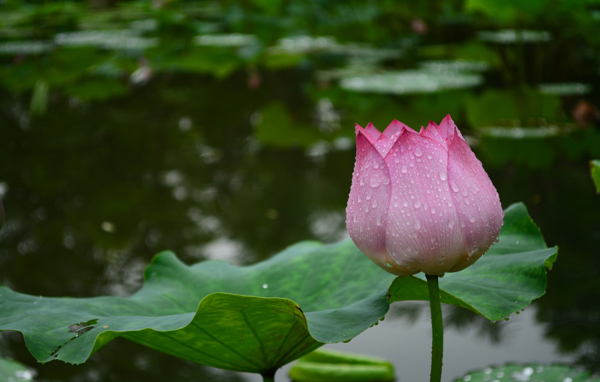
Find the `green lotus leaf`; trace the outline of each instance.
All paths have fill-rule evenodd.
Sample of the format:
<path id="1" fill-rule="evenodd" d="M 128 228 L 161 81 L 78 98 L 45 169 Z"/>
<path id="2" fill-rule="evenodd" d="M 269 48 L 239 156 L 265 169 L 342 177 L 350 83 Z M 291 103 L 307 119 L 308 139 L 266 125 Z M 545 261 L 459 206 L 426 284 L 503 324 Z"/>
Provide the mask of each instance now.
<path id="1" fill-rule="evenodd" d="M 290 247 L 267 261 L 246 267 L 235 267 L 223 261 L 205 261 L 192 266 L 185 265 L 169 252 L 160 253 L 146 269 L 144 287 L 130 298 L 110 297 L 82 298 L 46 298 L 16 293 L 5 287 L 0 287 L 0 330 L 14 330 L 23 333 L 27 347 L 38 361 L 47 362 L 56 359 L 75 364 L 85 362 L 91 354 L 116 337 L 122 337 L 160 351 L 188 360 L 224 369 L 267 374 L 328 342 L 339 342 L 351 339 L 378 321 L 389 310 L 386 295 L 394 276 L 382 271 L 363 255 L 349 239 L 331 246 L 313 242 L 303 242 Z"/>
<path id="2" fill-rule="evenodd" d="M 224 369 L 272 375 L 276 369 L 314 350 L 323 344 L 349 340 L 374 324 L 386 314 L 392 301 L 429 299 L 424 278 L 414 277 L 395 278 L 370 262 L 349 239 L 332 245 L 309 242 L 298 243 L 266 261 L 248 267 L 235 267 L 223 261 L 206 261 L 190 266 L 179 261 L 171 251 L 159 254 L 146 269 L 144 286 L 132 297 L 48 298 L 21 294 L 0 286 L 0 330 L 20 331 L 30 352 L 38 361 L 46 362 L 57 359 L 74 364 L 85 362 L 92 354 L 114 338 L 121 337 L 187 360 Z M 523 205 L 517 204 L 506 210 L 505 223 L 498 243 L 474 265 L 460 272 L 446 275 L 440 282 L 443 302 L 465 307 L 492 319 L 498 319 L 522 308 L 544 293 L 546 281 L 545 266 L 549 268 L 556 258 L 556 249 L 547 249 L 542 237 Z"/>
<path id="3" fill-rule="evenodd" d="M 596 192 L 600 195 L 600 160 L 591 160 L 590 163 L 591 175 L 596 188 Z"/>
<path id="4" fill-rule="evenodd" d="M 302 382 L 334 382 L 338 381 L 347 382 L 374 382 L 395 381 L 394 368 L 391 362 L 385 359 L 357 354 L 328 350 L 319 349 L 299 359 L 297 363 L 290 369 L 289 374 L 293 381 Z"/>
<path id="5" fill-rule="evenodd" d="M 532 300 L 540 297 L 545 293 L 547 277 L 546 270 L 551 268 L 557 256 L 557 247 L 547 248 L 541 233 L 529 216 L 526 207 L 521 203 L 517 203 L 505 210 L 504 224 L 499 235 L 499 241 L 483 256 L 471 266 L 459 272 L 446 274 L 439 282 L 442 302 L 466 308 L 493 321 L 508 317 L 511 313 L 518 312 L 530 304 Z M 426 279 L 420 274 L 412 277 L 397 278 L 390 288 L 389 302 L 412 300 L 429 300 Z"/>
<path id="6" fill-rule="evenodd" d="M 500 380 L 510 382 L 518 382 L 522 381 L 535 382 L 551 381 L 572 382 L 600 382 L 600 377 L 591 375 L 584 370 L 569 365 L 555 364 L 548 365 L 532 364 L 517 365 L 515 364 L 507 364 L 501 366 L 489 367 L 485 369 L 467 373 L 464 377 L 458 378 L 453 382 L 460 382 L 467 381 L 474 382 Z"/>

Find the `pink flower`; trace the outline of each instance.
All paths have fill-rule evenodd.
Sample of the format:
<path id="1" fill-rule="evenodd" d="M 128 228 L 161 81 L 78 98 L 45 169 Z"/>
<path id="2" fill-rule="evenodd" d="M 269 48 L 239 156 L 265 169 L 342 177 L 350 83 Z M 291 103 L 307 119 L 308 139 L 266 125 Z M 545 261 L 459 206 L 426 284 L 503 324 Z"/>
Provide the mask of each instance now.
<path id="1" fill-rule="evenodd" d="M 370 122 L 365 129 L 356 124 L 356 139 L 357 151 L 352 183 L 346 214 L 346 224 L 350 236 L 360 250 L 379 266 L 389 272 L 401 276 L 408 276 L 422 271 L 427 274 L 443 276 L 444 272 L 456 272 L 468 267 L 481 257 L 496 240 L 502 227 L 504 215 L 496 189 L 449 115 L 442 120 L 439 126 L 433 122 L 417 133 L 395 119 L 381 134 Z"/>

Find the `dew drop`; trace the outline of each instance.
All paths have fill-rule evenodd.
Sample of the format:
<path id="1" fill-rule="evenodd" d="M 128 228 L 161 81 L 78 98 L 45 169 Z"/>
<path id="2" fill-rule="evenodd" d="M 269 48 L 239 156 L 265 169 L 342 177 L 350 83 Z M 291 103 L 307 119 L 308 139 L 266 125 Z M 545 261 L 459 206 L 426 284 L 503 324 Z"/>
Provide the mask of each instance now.
<path id="1" fill-rule="evenodd" d="M 448 228 L 452 229 L 454 227 L 455 223 L 453 220 L 449 220 L 448 223 Z"/>
<path id="2" fill-rule="evenodd" d="M 263 289 L 267 289 L 268 288 L 268 284 L 264 284 L 262 285 Z"/>
<path id="3" fill-rule="evenodd" d="M 440 178 L 442 181 L 446 181 L 447 179 L 447 174 L 444 172 L 440 172 Z"/>
<path id="4" fill-rule="evenodd" d="M 414 208 L 418 208 L 416 209 L 420 208 L 421 204 L 420 200 L 419 202 L 418 200 L 417 202 L 415 202 L 414 206 L 416 207 Z"/>
<path id="5" fill-rule="evenodd" d="M 414 226 L 415 230 L 420 230 L 421 228 L 421 223 L 418 219 L 416 220 L 415 221 Z"/>
<path id="6" fill-rule="evenodd" d="M 416 147 L 414 153 L 415 156 L 420 157 L 423 155 L 423 154 L 419 147 Z"/>
<path id="7" fill-rule="evenodd" d="M 407 201 L 403 201 L 403 205 L 404 207 L 408 207 L 408 202 Z"/>
<path id="8" fill-rule="evenodd" d="M 431 213 L 434 214 L 436 213 L 436 209 L 435 208 L 431 208 Z"/>
<path id="9" fill-rule="evenodd" d="M 453 180 L 450 180 L 450 184 L 452 189 L 454 192 L 458 192 L 459 190 L 458 186 L 456 184 Z"/>
<path id="10" fill-rule="evenodd" d="M 401 169 L 401 172 L 405 174 L 407 173 L 407 168 L 404 164 Z"/>
<path id="11" fill-rule="evenodd" d="M 473 223 L 475 222 L 475 217 L 471 216 L 470 215 L 469 220 L 472 224 Z"/>

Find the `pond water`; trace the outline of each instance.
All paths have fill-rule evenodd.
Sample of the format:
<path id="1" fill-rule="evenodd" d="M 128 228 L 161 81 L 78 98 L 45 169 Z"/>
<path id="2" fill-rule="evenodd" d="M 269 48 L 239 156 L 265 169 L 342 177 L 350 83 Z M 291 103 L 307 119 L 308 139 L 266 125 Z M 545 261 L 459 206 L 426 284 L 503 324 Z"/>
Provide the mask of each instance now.
<path id="1" fill-rule="evenodd" d="M 550 246 L 559 245 L 559 259 L 549 273 L 547 293 L 519 315 L 495 324 L 450 306 L 446 309 L 445 382 L 472 370 L 511 361 L 569 362 L 600 372 L 600 202 L 590 177 L 588 161 L 600 157 L 600 131 L 598 127 L 600 41 L 596 37 L 600 11 L 585 2 L 554 7 L 549 0 L 535 9 L 507 6 L 497 13 L 490 2 L 430 1 L 427 6 L 400 2 L 292 2 L 179 2 L 65 3 L 41 6 L 9 1 L 0 10 L 0 182 L 5 218 L 0 235 L 0 284 L 19 292 L 47 296 L 129 296 L 141 286 L 143 269 L 157 252 L 170 248 L 188 265 L 206 259 L 223 259 L 238 265 L 253 264 L 302 239 L 332 242 L 345 238 L 345 210 L 354 162 L 354 123 L 373 123 L 382 130 L 395 118 L 416 129 L 450 113 L 497 187 L 503 207 L 522 200 Z M 80 366 L 54 362 L 40 366 L 27 351 L 20 334 L 4 332 L 0 334 L 0 356 L 16 359 L 35 369 L 38 381 L 226 381 L 261 380 L 255 376 L 220 370 L 186 362 L 121 339 L 114 340 Z M 430 330 L 426 305 L 396 303 L 384 322 L 346 344 L 326 345 L 332 348 L 381 356 L 394 361 L 400 381 L 425 380 L 429 369 Z M 286 381 L 285 369 L 276 378 Z"/>

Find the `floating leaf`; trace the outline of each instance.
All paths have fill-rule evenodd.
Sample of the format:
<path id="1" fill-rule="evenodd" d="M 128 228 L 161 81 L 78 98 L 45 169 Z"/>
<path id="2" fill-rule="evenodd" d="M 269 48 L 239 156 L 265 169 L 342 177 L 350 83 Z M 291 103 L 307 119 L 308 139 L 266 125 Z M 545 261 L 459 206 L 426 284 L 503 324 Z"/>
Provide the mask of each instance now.
<path id="1" fill-rule="evenodd" d="M 366 381 L 370 382 L 385 381 L 394 381 L 394 367 L 390 362 L 384 359 L 337 351 L 319 349 L 303 357 L 290 369 L 289 374 L 294 381 L 303 382 L 332 382 L 341 381 L 345 382 L 354 381 Z"/>
<path id="2" fill-rule="evenodd" d="M 590 160 L 591 175 L 595 185 L 597 193 L 600 194 L 600 160 L 592 160 L 591 162 Z"/>
<path id="3" fill-rule="evenodd" d="M 439 280 L 442 302 L 463 307 L 494 321 L 508 317 L 511 313 L 518 312 L 530 304 L 532 300 L 540 297 L 545 293 L 546 283 L 546 268 L 550 269 L 557 256 L 557 247 L 547 248 L 540 231 L 530 218 L 524 205 L 520 203 L 510 206 L 505 212 L 504 224 L 499 237 L 499 241 L 487 253 L 471 266 L 459 272 L 447 274 Z M 414 277 L 397 278 L 390 288 L 390 302 L 410 300 L 428 300 L 428 291 L 425 277 L 420 274 Z"/>
<path id="4" fill-rule="evenodd" d="M 221 261 L 205 261 L 190 267 L 182 263 L 170 251 L 158 255 L 145 271 L 145 283 L 142 289 L 130 298 L 106 297 L 77 299 L 65 298 L 43 298 L 16 293 L 5 287 L 0 287 L 0 330 L 22 331 L 27 346 L 36 359 L 44 363 L 56 359 L 75 364 L 84 362 L 96 351 L 113 339 L 120 336 L 163 352 L 191 361 L 229 370 L 263 373 L 271 372 L 328 342 L 339 342 L 351 339 L 378 321 L 390 309 L 385 294 L 394 277 L 382 271 L 363 255 L 349 239 L 336 244 L 325 246 L 315 242 L 305 242 L 294 245 L 271 259 L 248 267 L 238 268 Z"/>
<path id="5" fill-rule="evenodd" d="M 586 371 L 567 365 L 553 364 L 555 365 L 546 365 L 532 364 L 522 365 L 508 364 L 503 366 L 489 367 L 483 370 L 474 371 L 467 374 L 463 377 L 455 380 L 454 382 L 460 382 L 467 381 L 474 382 L 500 380 L 508 382 L 541 382 L 546 381 L 569 382 L 600 382 L 600 377 L 593 377 Z"/>

